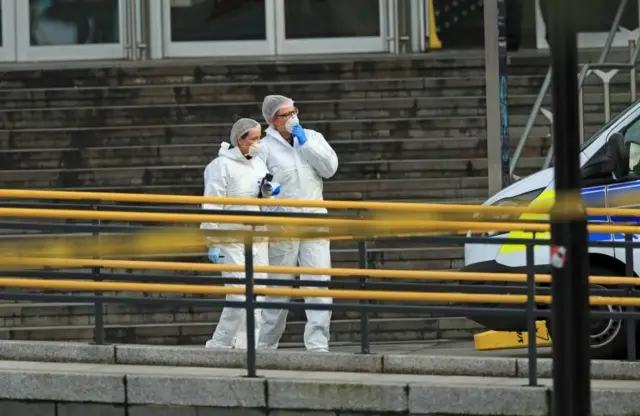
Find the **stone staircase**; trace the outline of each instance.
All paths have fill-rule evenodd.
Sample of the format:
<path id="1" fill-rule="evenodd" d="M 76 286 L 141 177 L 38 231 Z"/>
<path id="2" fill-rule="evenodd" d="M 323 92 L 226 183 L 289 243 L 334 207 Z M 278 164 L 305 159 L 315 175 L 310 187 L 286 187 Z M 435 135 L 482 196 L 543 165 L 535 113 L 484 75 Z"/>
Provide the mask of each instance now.
<path id="1" fill-rule="evenodd" d="M 18 71 L 5 73 L 0 85 L 0 185 L 5 188 L 85 190 L 201 195 L 203 167 L 216 155 L 220 141 L 227 140 L 231 123 L 241 115 L 261 121 L 260 104 L 263 96 L 274 92 L 294 97 L 304 126 L 321 131 L 339 154 L 340 168 L 335 177 L 325 183 L 326 200 L 379 200 L 477 203 L 487 198 L 487 174 L 484 83 L 484 62 L 480 56 L 431 55 L 413 59 L 381 58 L 376 60 L 204 66 L 178 63 L 131 68 Z M 130 306 L 106 305 L 108 339 L 112 342 L 201 343 L 208 337 L 220 311 L 216 309 Z M 22 303 L 0 304 L 4 324 L 0 331 L 0 339 L 69 339 L 86 341 L 92 337 L 92 305 Z M 462 247 L 413 245 L 397 242 L 371 244 L 370 267 L 394 269 L 456 269 L 462 265 Z M 511 149 L 515 148 L 548 66 L 546 55 L 515 55 L 511 59 L 509 89 Z M 422 317 L 408 318 L 385 314 L 372 314 L 373 339 L 420 339 L 443 335 L 437 323 Z M 524 150 L 518 173 L 522 175 L 539 169 L 550 143 L 548 122 L 540 115 Z M 585 89 L 586 133 L 596 131 L 604 122 L 602 89 L 592 80 Z M 334 338 L 339 341 L 358 340 L 357 313 L 335 313 Z M 354 244 L 333 244 L 334 267 L 357 267 L 358 256 Z M 613 115 L 628 105 L 630 95 L 623 75 L 612 84 Z M 292 312 L 286 340 L 300 342 L 302 314 Z M 466 322 L 449 323 L 448 337 L 476 330 Z M 201 253 L 180 260 L 206 261 Z"/>

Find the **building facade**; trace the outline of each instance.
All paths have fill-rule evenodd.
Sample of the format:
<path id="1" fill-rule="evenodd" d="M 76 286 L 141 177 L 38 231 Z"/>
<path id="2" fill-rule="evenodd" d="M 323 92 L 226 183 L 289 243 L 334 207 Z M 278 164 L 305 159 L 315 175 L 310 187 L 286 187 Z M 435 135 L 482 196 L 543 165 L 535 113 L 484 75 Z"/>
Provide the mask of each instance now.
<path id="1" fill-rule="evenodd" d="M 280 56 L 329 54 L 421 52 L 429 48 L 429 2 L 424 0 L 9 0 L 0 0 L 0 61 L 8 62 L 96 60 L 129 60 L 200 57 Z M 437 32 L 442 39 L 444 48 L 482 48 L 482 0 L 432 0 Z M 619 3 L 615 1 L 599 1 L 600 7 L 584 7 L 579 11 L 581 23 L 580 47 L 597 47 L 603 44 Z M 544 21 L 540 12 L 539 0 L 506 0 L 521 3 L 521 17 L 517 23 L 522 34 L 521 48 L 546 48 Z M 637 38 L 639 14 L 638 0 L 630 0 L 613 46 L 626 46 L 629 40 Z"/>

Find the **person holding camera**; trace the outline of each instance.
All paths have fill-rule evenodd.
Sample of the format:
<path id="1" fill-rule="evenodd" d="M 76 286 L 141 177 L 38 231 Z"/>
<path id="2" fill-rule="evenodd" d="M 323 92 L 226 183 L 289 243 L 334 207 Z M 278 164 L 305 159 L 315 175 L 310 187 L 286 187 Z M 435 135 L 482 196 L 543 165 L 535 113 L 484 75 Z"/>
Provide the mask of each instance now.
<path id="1" fill-rule="evenodd" d="M 255 157 L 261 145 L 262 127 L 257 121 L 243 117 L 233 125 L 230 135 L 230 143 L 222 143 L 217 157 L 204 170 L 204 197 L 266 198 L 278 195 L 280 188 L 278 184 L 270 181 L 271 177 L 263 160 Z M 245 308 L 224 307 L 218 323 L 211 339 L 206 344 L 207 348 L 227 348 L 247 349 L 246 319 Z M 243 242 L 237 242 L 220 244 L 212 239 L 209 243 L 208 257 L 211 262 L 232 265 L 245 265 L 245 250 Z M 228 205 L 208 203 L 203 205 L 203 209 L 223 211 L 261 211 L 258 205 Z M 253 244 L 253 260 L 255 266 L 268 265 L 268 242 L 258 242 Z M 204 230 L 250 230 L 251 226 L 244 225 L 206 222 L 199 227 Z M 227 284 L 227 286 L 244 287 L 245 272 L 222 272 L 222 277 L 239 279 L 238 284 Z M 255 331 L 257 342 L 261 320 L 261 310 L 255 309 L 256 326 Z M 244 301 L 245 295 L 229 294 L 225 298 L 230 301 Z M 264 279 L 267 275 L 263 273 L 254 273 L 254 279 Z M 269 194 L 263 195 L 263 190 Z M 258 295 L 257 300 L 262 300 Z"/>

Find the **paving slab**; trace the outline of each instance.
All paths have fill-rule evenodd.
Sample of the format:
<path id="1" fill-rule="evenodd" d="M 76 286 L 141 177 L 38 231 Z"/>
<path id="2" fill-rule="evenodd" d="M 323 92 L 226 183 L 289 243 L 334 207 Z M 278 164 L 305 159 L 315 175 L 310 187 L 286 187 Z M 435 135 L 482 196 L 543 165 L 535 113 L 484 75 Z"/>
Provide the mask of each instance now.
<path id="1" fill-rule="evenodd" d="M 115 363 L 114 347 L 105 345 L 92 345 L 84 343 L 64 342 L 56 342 L 48 341 L 44 342 L 32 341 L 0 341 L 0 360 L 17 360 L 32 361 L 65 362 L 100 363 Z"/>
<path id="2" fill-rule="evenodd" d="M 247 357 L 245 351 L 233 350 L 215 350 L 200 348 L 190 348 L 166 346 L 118 345 L 115 350 L 116 362 L 120 364 L 149 365 L 166 365 L 233 368 L 246 368 Z M 280 350 L 276 351 L 258 351 L 256 358 L 258 368 L 271 369 L 313 371 L 333 371 L 382 372 L 382 357 L 378 355 L 357 355 L 349 353 L 331 353 L 331 358 L 327 359 L 327 353 L 315 353 L 303 351 Z"/>
<path id="3" fill-rule="evenodd" d="M 212 409 L 238 409 L 251 410 L 251 414 L 271 414 L 276 411 L 310 414 L 321 412 L 352 413 L 361 415 L 372 414 L 506 416 L 545 416 L 549 414 L 551 379 L 541 379 L 536 387 L 526 386 L 526 380 L 514 377 L 497 377 L 409 374 L 383 374 L 315 371 L 261 370 L 258 378 L 244 378 L 244 370 L 236 368 L 179 367 L 108 364 L 0 361 L 0 400 L 9 400 L 14 402 L 33 401 L 110 403 L 114 412 L 123 405 L 144 413 L 143 409 L 160 408 L 196 409 L 194 415 L 205 414 Z M 594 416 L 620 416 L 637 414 L 640 380 L 593 380 L 592 385 Z"/>
<path id="4" fill-rule="evenodd" d="M 503 356 L 474 352 L 466 343 L 438 341 L 429 343 L 387 343 L 374 346 L 384 352 L 360 355 L 358 346 L 333 347 L 329 354 L 308 352 L 303 349 L 286 348 L 275 351 L 257 351 L 257 368 L 261 370 L 280 370 L 377 373 L 480 376 L 528 378 L 529 359 L 519 356 L 527 352 L 520 350 L 502 352 L 520 355 Z M 197 367 L 246 369 L 247 361 L 246 352 L 241 350 L 220 350 L 206 349 L 201 346 L 106 345 L 101 346 L 70 342 L 0 341 L 0 360 L 76 363 L 112 363 L 129 365 Z M 593 360 L 591 366 L 592 379 L 640 380 L 640 362 L 605 360 Z M 542 350 L 537 361 L 537 375 L 542 378 L 551 377 L 552 363 Z M 462 351 L 467 351 L 469 355 L 462 355 Z"/>

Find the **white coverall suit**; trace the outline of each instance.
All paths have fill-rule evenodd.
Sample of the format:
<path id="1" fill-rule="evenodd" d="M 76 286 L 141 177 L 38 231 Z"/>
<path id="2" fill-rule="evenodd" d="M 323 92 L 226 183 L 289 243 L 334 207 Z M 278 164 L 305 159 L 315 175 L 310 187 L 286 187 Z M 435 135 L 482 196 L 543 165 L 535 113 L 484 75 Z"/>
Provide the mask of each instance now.
<path id="1" fill-rule="evenodd" d="M 214 159 L 206 168 L 204 173 L 205 189 L 204 196 L 225 197 L 258 198 L 259 186 L 262 179 L 268 172 L 264 161 L 258 158 L 247 159 L 237 147 L 230 148 L 229 143 L 222 143 L 218 158 Z M 225 307 L 222 312 L 218 324 L 211 340 L 207 341 L 206 348 L 228 348 L 233 347 L 246 349 L 247 343 L 245 309 Z M 242 242 L 216 245 L 220 250 L 220 264 L 245 265 L 244 246 Z M 253 244 L 253 256 L 254 266 L 268 265 L 267 242 Z M 260 206 L 203 204 L 203 209 L 210 209 L 232 211 L 260 211 Z M 202 223 L 200 229 L 251 229 L 251 226 L 232 224 Z M 231 278 L 245 279 L 245 272 L 222 272 L 222 277 Z M 261 316 L 261 310 L 255 309 L 256 326 L 255 331 L 257 341 L 259 332 Z M 245 295 L 228 294 L 225 298 L 230 301 L 244 301 Z M 254 279 L 264 279 L 267 275 L 263 273 L 254 273 Z M 235 285 L 227 284 L 226 286 L 245 287 L 244 283 Z M 256 299 L 261 301 L 261 296 Z"/>
<path id="2" fill-rule="evenodd" d="M 274 180 L 283 187 L 278 199 L 323 200 L 323 178 L 328 179 L 334 175 L 338 167 L 338 159 L 336 153 L 327 142 L 322 134 L 312 130 L 304 129 L 308 140 L 301 146 L 295 139 L 292 147 L 274 128 L 269 127 L 262 141 L 262 150 L 257 156 L 265 160 L 270 173 L 274 175 Z M 329 240 L 284 240 L 269 243 L 269 264 L 275 266 L 331 268 L 330 245 Z M 307 321 L 304 334 L 305 348 L 310 351 L 328 351 L 331 311 L 323 310 L 306 310 Z M 288 310 L 264 309 L 258 348 L 269 349 L 276 349 L 285 328 Z M 299 208 L 283 207 L 279 209 L 288 212 L 317 213 L 327 213 L 326 208 Z M 310 281 L 330 281 L 330 275 L 301 275 L 299 279 Z M 305 298 L 306 303 L 332 303 L 332 298 Z M 295 279 L 294 275 L 269 274 L 272 279 Z M 289 298 L 265 297 L 265 301 L 280 302 L 287 302 Z"/>

